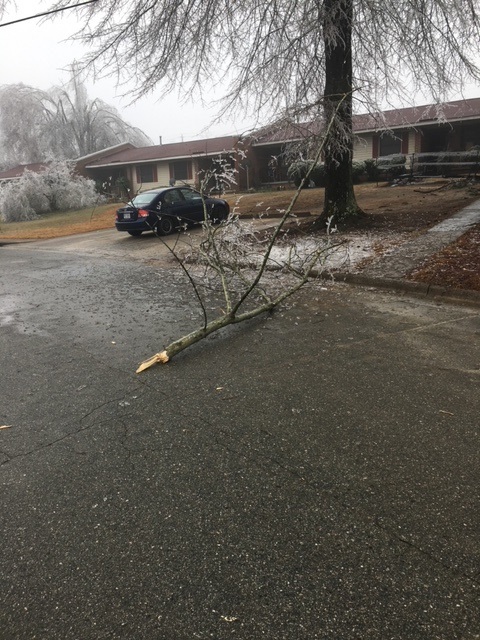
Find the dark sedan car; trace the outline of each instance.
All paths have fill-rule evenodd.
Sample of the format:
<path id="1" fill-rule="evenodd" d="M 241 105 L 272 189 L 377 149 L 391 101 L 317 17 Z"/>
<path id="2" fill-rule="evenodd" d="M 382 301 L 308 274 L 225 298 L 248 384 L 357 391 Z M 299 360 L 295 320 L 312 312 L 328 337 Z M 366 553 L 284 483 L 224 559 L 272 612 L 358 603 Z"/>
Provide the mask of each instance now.
<path id="1" fill-rule="evenodd" d="M 168 187 L 146 191 L 135 196 L 128 205 L 117 210 L 115 226 L 118 231 L 124 231 L 133 236 L 139 236 L 145 231 L 153 231 L 159 235 L 166 235 L 182 225 L 200 223 L 208 216 L 209 220 L 214 223 L 218 223 L 226 219 L 229 213 L 229 205 L 224 199 L 203 197 L 200 193 L 188 187 Z"/>

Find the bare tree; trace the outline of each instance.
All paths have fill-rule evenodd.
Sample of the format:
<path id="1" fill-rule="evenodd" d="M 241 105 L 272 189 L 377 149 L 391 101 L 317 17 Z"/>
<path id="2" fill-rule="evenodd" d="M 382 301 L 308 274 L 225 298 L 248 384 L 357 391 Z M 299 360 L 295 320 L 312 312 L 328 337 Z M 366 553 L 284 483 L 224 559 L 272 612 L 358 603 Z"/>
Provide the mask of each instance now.
<path id="1" fill-rule="evenodd" d="M 76 69 L 72 69 L 71 79 L 66 86 L 54 87 L 48 92 L 20 84 L 0 86 L 0 137 L 3 156 L 2 161 L 4 165 L 10 166 L 21 163 L 41 162 L 51 158 L 62 159 L 74 159 L 115 144 L 128 141 L 137 146 L 151 144 L 149 138 L 138 129 L 125 122 L 114 108 L 98 99 L 90 100 Z"/>
<path id="2" fill-rule="evenodd" d="M 294 120 L 315 119 L 321 122 L 342 102 L 335 127 L 325 149 L 327 172 L 325 215 L 342 219 L 358 214 L 349 167 L 352 157 L 352 111 L 356 103 L 377 112 L 379 103 L 420 92 L 440 102 L 452 86 L 461 86 L 466 77 L 479 78 L 479 70 L 474 62 L 480 40 L 478 0 L 270 0 L 231 0 L 222 3 L 213 0 L 104 0 L 78 10 L 79 22 L 85 26 L 77 35 L 87 43 L 91 52 L 85 61 L 101 73 L 116 74 L 118 78 L 133 83 L 135 97 L 145 96 L 159 86 L 163 91 L 182 90 L 187 96 L 194 87 L 208 100 L 210 87 L 223 83 L 227 85 L 220 117 L 233 107 L 264 116 L 276 117 L 287 109 Z M 66 6 L 69 0 L 58 0 L 56 7 Z"/>

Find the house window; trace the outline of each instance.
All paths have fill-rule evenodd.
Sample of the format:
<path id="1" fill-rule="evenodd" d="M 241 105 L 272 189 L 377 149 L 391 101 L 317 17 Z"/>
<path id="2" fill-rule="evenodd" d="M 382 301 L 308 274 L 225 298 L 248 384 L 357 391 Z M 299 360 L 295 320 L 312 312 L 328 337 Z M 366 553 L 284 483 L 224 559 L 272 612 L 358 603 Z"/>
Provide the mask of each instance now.
<path id="1" fill-rule="evenodd" d="M 390 134 L 385 134 L 380 137 L 379 146 L 380 156 L 386 156 L 396 154 L 400 154 L 402 147 L 402 141 L 401 137 L 397 137 Z"/>
<path id="2" fill-rule="evenodd" d="M 157 182 L 157 168 L 155 164 L 146 164 L 144 165 L 140 165 L 136 167 L 136 176 L 138 184 L 153 183 Z"/>
<path id="3" fill-rule="evenodd" d="M 192 165 L 191 161 L 185 160 L 183 161 L 176 161 L 170 163 L 170 178 L 174 180 L 188 180 L 192 179 Z"/>

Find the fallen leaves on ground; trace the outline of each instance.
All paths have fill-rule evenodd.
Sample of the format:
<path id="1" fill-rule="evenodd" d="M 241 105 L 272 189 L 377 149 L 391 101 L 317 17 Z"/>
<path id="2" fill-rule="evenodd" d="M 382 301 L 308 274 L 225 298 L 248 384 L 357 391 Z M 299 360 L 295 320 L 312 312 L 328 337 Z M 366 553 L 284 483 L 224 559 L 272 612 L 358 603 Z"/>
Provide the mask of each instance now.
<path id="1" fill-rule="evenodd" d="M 408 279 L 433 285 L 476 291 L 480 291 L 480 224 L 478 224 L 461 236 L 458 240 L 428 259 L 419 267 L 411 271 L 408 275 Z"/>

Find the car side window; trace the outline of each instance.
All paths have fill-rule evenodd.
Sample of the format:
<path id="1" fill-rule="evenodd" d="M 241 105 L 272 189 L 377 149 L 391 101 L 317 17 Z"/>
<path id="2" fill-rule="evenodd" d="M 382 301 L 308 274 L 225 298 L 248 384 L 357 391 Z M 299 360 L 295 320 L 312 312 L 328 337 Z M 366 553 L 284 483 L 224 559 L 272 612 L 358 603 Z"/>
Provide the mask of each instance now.
<path id="1" fill-rule="evenodd" d="M 175 204 L 183 202 L 183 200 L 182 196 L 179 192 L 179 191 L 175 189 L 176 190 L 171 190 L 166 192 L 163 197 L 163 202 L 167 207 Z"/>
<path id="2" fill-rule="evenodd" d="M 201 194 L 191 189 L 185 188 L 180 189 L 180 190 L 185 200 L 188 202 L 196 201 L 197 202 L 201 200 Z"/>

